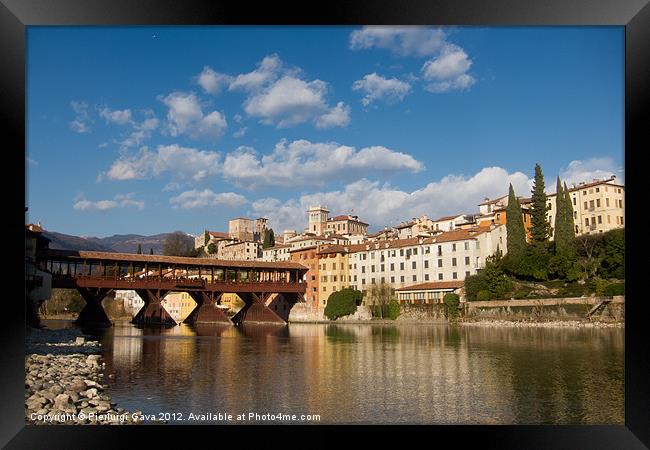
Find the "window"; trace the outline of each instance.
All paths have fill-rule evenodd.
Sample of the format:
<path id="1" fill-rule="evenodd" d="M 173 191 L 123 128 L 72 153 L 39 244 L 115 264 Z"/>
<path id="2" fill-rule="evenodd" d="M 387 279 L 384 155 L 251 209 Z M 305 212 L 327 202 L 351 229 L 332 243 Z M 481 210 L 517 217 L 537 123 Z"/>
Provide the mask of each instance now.
<path id="1" fill-rule="evenodd" d="M 611 217 L 609 214 L 607 217 L 607 223 L 610 224 L 611 222 Z"/>
<path id="2" fill-rule="evenodd" d="M 584 209 L 587 210 L 588 208 L 588 204 L 586 200 L 584 203 Z"/>
<path id="3" fill-rule="evenodd" d="M 400 270 L 404 270 L 404 263 L 402 263 L 404 262 L 400 263 Z"/>
<path id="4" fill-rule="evenodd" d="M 322 289 L 324 293 L 326 290 L 326 286 L 322 286 L 324 287 Z"/>
<path id="5" fill-rule="evenodd" d="M 437 255 L 440 256 L 442 256 L 442 245 L 438 245 L 438 251 Z"/>
<path id="6" fill-rule="evenodd" d="M 402 282 L 402 284 L 405 280 L 404 276 L 400 276 L 400 282 Z"/>
<path id="7" fill-rule="evenodd" d="M 381 264 L 381 272 L 384 272 L 385 270 L 385 264 Z"/>
<path id="8" fill-rule="evenodd" d="M 620 224 L 623 225 L 623 218 L 621 215 L 620 220 Z"/>
<path id="9" fill-rule="evenodd" d="M 574 218 L 575 220 L 577 217 L 577 211 L 575 211 L 573 212 Z"/>
<path id="10" fill-rule="evenodd" d="M 362 279 L 362 285 L 365 285 L 366 284 L 366 280 L 364 279 Z"/>
<path id="11" fill-rule="evenodd" d="M 456 252 L 454 251 L 456 251 L 456 243 L 453 243 L 452 246 L 452 251 Z"/>
<path id="12" fill-rule="evenodd" d="M 412 269 L 416 269 L 416 261 L 413 261 L 412 264 Z"/>
<path id="13" fill-rule="evenodd" d="M 442 259 L 438 259 L 438 266 L 439 268 L 443 267 L 443 261 Z"/>
<path id="14" fill-rule="evenodd" d="M 336 282 L 337 281 L 337 277 L 335 274 L 333 277 L 333 282 Z"/>
<path id="15" fill-rule="evenodd" d="M 465 265 L 469 265 L 470 263 L 470 258 L 471 257 L 467 256 L 465 258 Z"/>
<path id="16" fill-rule="evenodd" d="M 593 193 L 593 189 L 589 189 L 589 194 L 592 194 Z"/>
<path id="17" fill-rule="evenodd" d="M 452 258 L 452 266 L 456 266 L 457 265 L 457 261 L 456 258 Z"/>
<path id="18" fill-rule="evenodd" d="M 375 267 L 373 264 L 371 267 L 371 272 L 375 273 L 373 272 L 375 272 Z"/>
<path id="19" fill-rule="evenodd" d="M 471 271 L 466 271 L 465 273 L 465 277 L 469 277 L 471 275 L 470 272 Z"/>
<path id="20" fill-rule="evenodd" d="M 390 277 L 391 283 L 394 283 L 395 281 L 395 277 L 393 276 Z"/>
<path id="21" fill-rule="evenodd" d="M 595 217 L 591 217 L 591 225 L 595 225 L 596 221 L 595 223 Z"/>
<path id="22" fill-rule="evenodd" d="M 600 192 L 599 191 L 599 189 L 597 186 L 595 189 L 596 193 Z"/>
<path id="23" fill-rule="evenodd" d="M 412 280 L 412 281 L 416 282 L 414 281 L 417 281 L 417 276 L 415 275 L 413 275 Z"/>
<path id="24" fill-rule="evenodd" d="M 402 249 L 400 249 L 400 256 L 404 256 L 404 250 Z"/>
<path id="25" fill-rule="evenodd" d="M 381 277 L 381 282 L 384 283 L 385 282 L 385 278 L 383 277 Z"/>
<path id="26" fill-rule="evenodd" d="M 430 261 L 426 260 L 424 262 L 424 268 L 429 268 L 429 262 Z"/>
<path id="27" fill-rule="evenodd" d="M 605 201 L 606 203 L 606 207 L 609 207 L 609 198 L 606 198 Z"/>
<path id="28" fill-rule="evenodd" d="M 443 280 L 443 274 L 441 273 L 438 274 L 438 279 L 441 280 Z"/>
<path id="29" fill-rule="evenodd" d="M 416 249 L 415 247 L 413 250 L 413 255 L 417 255 L 418 251 L 417 247 Z"/>
<path id="30" fill-rule="evenodd" d="M 464 248 L 465 250 L 469 250 L 469 242 L 467 241 L 465 242 L 464 243 Z"/>
<path id="31" fill-rule="evenodd" d="M 585 226 L 589 226 L 589 219 L 587 218 L 585 218 Z"/>
<path id="32" fill-rule="evenodd" d="M 594 200 L 590 200 L 589 202 L 589 206 L 590 208 L 594 208 Z"/>
<path id="33" fill-rule="evenodd" d="M 598 219 L 598 224 L 602 224 L 602 218 L 599 214 Z"/>
<path id="34" fill-rule="evenodd" d="M 428 245 L 424 250 L 425 254 L 429 254 L 430 252 L 430 248 Z"/>
<path id="35" fill-rule="evenodd" d="M 354 275 L 354 282 L 357 282 L 357 275 Z"/>
<path id="36" fill-rule="evenodd" d="M 394 271 L 394 263 L 391 263 L 390 266 L 390 270 L 393 271 Z"/>
<path id="37" fill-rule="evenodd" d="M 575 207 L 576 203 L 576 199 L 574 196 L 573 200 L 573 204 Z"/>
<path id="38" fill-rule="evenodd" d="M 596 206 L 599 207 L 601 206 L 600 201 L 600 199 L 597 199 L 596 202 Z"/>
<path id="39" fill-rule="evenodd" d="M 365 273 L 365 266 L 362 266 L 362 273 Z"/>
<path id="40" fill-rule="evenodd" d="M 425 274 L 424 277 L 425 281 L 429 281 L 429 274 Z"/>
<path id="41" fill-rule="evenodd" d="M 587 196 L 585 195 L 587 195 L 587 191 L 583 191 L 583 195 Z"/>
<path id="42" fill-rule="evenodd" d="M 455 279 L 457 279 L 457 272 L 453 272 L 452 274 L 452 278 Z"/>
<path id="43" fill-rule="evenodd" d="M 478 240 L 476 242 L 476 249 L 479 250 L 480 248 L 480 244 Z"/>

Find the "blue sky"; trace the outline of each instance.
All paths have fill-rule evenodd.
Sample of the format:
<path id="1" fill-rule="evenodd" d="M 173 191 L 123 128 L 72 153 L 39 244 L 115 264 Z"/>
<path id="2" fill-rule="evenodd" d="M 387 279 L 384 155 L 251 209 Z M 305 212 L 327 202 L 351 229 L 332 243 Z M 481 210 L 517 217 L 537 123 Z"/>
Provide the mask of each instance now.
<path id="1" fill-rule="evenodd" d="M 624 126 L 624 29 L 620 27 L 577 27 L 489 28 L 465 27 L 27 27 L 27 190 L 30 222 L 41 221 L 46 230 L 99 237 L 126 233 L 149 234 L 179 230 L 196 233 L 205 229 L 226 230 L 229 217 L 268 217 L 276 233 L 288 228 L 302 230 L 306 224 L 306 209 L 313 204 L 325 204 L 333 215 L 353 213 L 370 223 L 373 230 L 424 214 L 434 218 L 449 214 L 475 212 L 482 198 L 503 195 L 511 182 L 518 195 L 529 196 L 535 162 L 541 165 L 551 193 L 558 175 L 569 183 L 615 174 L 623 180 Z"/>

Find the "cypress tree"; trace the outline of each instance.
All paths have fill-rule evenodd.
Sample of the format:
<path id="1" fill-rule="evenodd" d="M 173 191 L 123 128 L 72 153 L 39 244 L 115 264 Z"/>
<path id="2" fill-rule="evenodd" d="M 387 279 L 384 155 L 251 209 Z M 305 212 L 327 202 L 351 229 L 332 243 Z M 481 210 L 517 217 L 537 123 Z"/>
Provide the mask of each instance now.
<path id="1" fill-rule="evenodd" d="M 572 202 L 571 197 L 565 182 L 564 184 L 565 206 L 566 221 L 567 239 L 568 249 L 574 252 L 575 246 L 575 229 L 574 214 Z"/>
<path id="2" fill-rule="evenodd" d="M 154 254 L 153 249 L 154 248 L 150 248 L 150 255 L 153 255 Z"/>
<path id="3" fill-rule="evenodd" d="M 507 253 L 511 256 L 512 259 L 517 259 L 522 257 L 526 248 L 525 232 L 521 207 L 519 202 L 515 195 L 512 184 L 509 185 L 509 193 L 508 204 L 506 210 Z"/>
<path id="4" fill-rule="evenodd" d="M 535 175 L 532 193 L 532 204 L 531 223 L 532 221 L 531 231 L 532 243 L 535 247 L 540 248 L 547 242 L 550 234 L 550 225 L 547 219 L 547 197 L 545 191 L 544 179 L 540 165 L 536 163 L 535 170 Z"/>
<path id="5" fill-rule="evenodd" d="M 141 244 L 139 243 L 138 242 L 137 253 L 138 254 L 142 254 Z"/>
<path id="6" fill-rule="evenodd" d="M 274 232 L 272 228 L 269 231 L 269 237 L 270 247 L 276 246 L 275 245 L 275 243 Z"/>
<path id="7" fill-rule="evenodd" d="M 207 246 L 210 240 L 210 236 L 208 230 L 206 229 L 204 233 L 204 246 Z"/>
<path id="8" fill-rule="evenodd" d="M 554 225 L 554 239 L 555 253 L 560 254 L 566 251 L 567 243 L 567 233 L 566 228 L 567 224 L 566 211 L 566 199 L 559 176 L 558 175 L 556 186 L 556 213 Z"/>

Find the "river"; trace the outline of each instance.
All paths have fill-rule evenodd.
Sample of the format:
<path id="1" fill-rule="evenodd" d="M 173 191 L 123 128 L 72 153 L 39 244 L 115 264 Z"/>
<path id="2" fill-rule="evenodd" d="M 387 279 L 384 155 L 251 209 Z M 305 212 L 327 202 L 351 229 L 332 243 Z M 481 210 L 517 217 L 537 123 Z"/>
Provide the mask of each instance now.
<path id="1" fill-rule="evenodd" d="M 624 330 L 620 328 L 503 328 L 465 327 L 452 325 L 290 324 L 286 326 L 202 327 L 183 325 L 168 329 L 143 328 L 119 322 L 107 330 L 82 330 L 97 335 L 102 344 L 107 373 L 116 375 L 108 381 L 111 398 L 123 408 L 178 424 L 245 424 L 250 423 L 335 424 L 624 424 Z M 71 326 L 68 322 L 45 321 L 49 327 Z"/>

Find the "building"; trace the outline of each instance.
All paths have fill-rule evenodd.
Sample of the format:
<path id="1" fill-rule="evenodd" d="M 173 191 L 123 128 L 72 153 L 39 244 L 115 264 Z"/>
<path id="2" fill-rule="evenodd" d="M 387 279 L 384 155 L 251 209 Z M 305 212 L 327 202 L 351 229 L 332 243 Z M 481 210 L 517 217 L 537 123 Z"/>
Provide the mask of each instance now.
<path id="1" fill-rule="evenodd" d="M 508 204 L 509 196 L 504 196 L 493 200 L 486 198 L 484 202 L 479 205 L 480 214 L 475 217 L 476 224 L 482 227 L 499 224 L 504 225 L 507 223 L 507 216 L 506 212 Z M 517 197 L 522 210 L 522 218 L 526 235 L 526 239 L 530 242 L 531 237 L 532 219 L 531 211 L 532 203 L 532 198 Z"/>
<path id="2" fill-rule="evenodd" d="M 183 322 L 195 308 L 197 305 L 187 292 L 169 292 L 161 302 L 161 304 L 173 319 L 178 323 Z"/>
<path id="3" fill-rule="evenodd" d="M 204 230 L 204 232 L 199 234 L 195 237 L 195 248 L 205 247 L 206 249 L 211 244 L 216 244 L 221 241 L 228 241 L 232 239 L 228 233 L 224 232 L 212 231 Z"/>
<path id="4" fill-rule="evenodd" d="M 256 260 L 262 258 L 262 245 L 260 242 L 248 241 L 235 241 L 233 242 L 228 242 L 219 248 L 218 253 L 219 259 L 230 260 Z"/>
<path id="5" fill-rule="evenodd" d="M 584 182 L 568 186 L 569 193 L 572 203 L 574 218 L 574 224 L 576 235 L 601 233 L 618 228 L 624 228 L 624 221 L 625 213 L 624 204 L 625 190 L 624 186 L 615 182 L 616 176 L 600 180 L 596 179 L 589 183 Z M 547 213 L 549 222 L 553 228 L 556 214 L 556 192 L 547 196 L 549 209 Z"/>
<path id="6" fill-rule="evenodd" d="M 401 288 L 396 289 L 396 295 L 399 304 L 407 304 L 411 305 L 418 304 L 432 304 L 443 303 L 444 296 L 448 293 L 457 293 L 460 297 L 461 301 L 464 301 L 463 289 L 464 281 L 453 280 L 455 281 L 442 281 L 422 283 Z"/>
<path id="7" fill-rule="evenodd" d="M 236 218 L 229 220 L 228 226 L 228 233 L 231 238 L 236 239 L 242 241 L 254 241 L 254 221 L 250 219 L 244 218 Z"/>
<path id="8" fill-rule="evenodd" d="M 122 300 L 124 309 L 130 316 L 135 316 L 140 309 L 144 306 L 144 302 L 142 298 L 133 290 L 115 290 L 115 300 Z"/>
<path id="9" fill-rule="evenodd" d="M 368 224 L 359 220 L 358 216 L 350 215 L 341 215 L 329 218 L 329 211 L 326 207 L 320 206 L 311 206 L 308 211 L 308 227 L 305 233 L 310 233 L 320 237 L 328 233 L 341 235 L 356 234 L 366 235 L 368 231 Z"/>
<path id="10" fill-rule="evenodd" d="M 318 290 L 318 302 L 321 307 L 327 306 L 327 300 L 332 293 L 350 286 L 350 267 L 348 257 L 348 247 L 337 244 L 325 244 L 317 246 L 318 272 L 319 283 Z"/>
<path id="11" fill-rule="evenodd" d="M 314 245 L 296 248 L 289 250 L 291 262 L 292 261 L 298 262 L 310 268 L 305 275 L 306 289 L 304 296 L 306 304 L 313 309 L 317 309 L 319 306 L 319 281 L 318 277 L 319 275 L 317 250 L 317 246 L 315 243 Z"/>
<path id="12" fill-rule="evenodd" d="M 506 226 L 501 225 L 492 225 L 488 227 L 476 227 L 469 229 L 459 229 L 441 233 L 436 236 L 371 242 L 348 246 L 350 286 L 363 291 L 371 284 L 386 282 L 394 288 L 400 288 L 424 282 L 443 281 L 462 281 L 467 276 L 476 274 L 477 270 L 485 266 L 486 258 L 493 255 L 498 247 L 503 253 L 507 252 Z"/>
<path id="13" fill-rule="evenodd" d="M 290 255 L 289 251 L 292 248 L 290 244 L 276 244 L 275 246 L 266 248 L 262 250 L 262 260 L 267 261 L 286 261 L 290 260 Z"/>
<path id="14" fill-rule="evenodd" d="M 368 230 L 368 224 L 359 220 L 358 216 L 348 215 L 340 215 L 327 219 L 326 226 L 326 231 L 340 235 L 353 234 L 367 234 Z"/>

